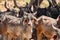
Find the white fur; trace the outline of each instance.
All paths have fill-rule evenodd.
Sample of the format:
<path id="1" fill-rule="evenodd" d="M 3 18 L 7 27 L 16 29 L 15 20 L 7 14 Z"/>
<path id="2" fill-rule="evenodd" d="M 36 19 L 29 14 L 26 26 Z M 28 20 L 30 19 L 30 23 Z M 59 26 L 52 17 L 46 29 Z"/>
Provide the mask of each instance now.
<path id="1" fill-rule="evenodd" d="M 52 25 L 53 29 L 57 30 L 59 35 L 60 35 L 60 29 L 55 27 L 52 23 Z"/>

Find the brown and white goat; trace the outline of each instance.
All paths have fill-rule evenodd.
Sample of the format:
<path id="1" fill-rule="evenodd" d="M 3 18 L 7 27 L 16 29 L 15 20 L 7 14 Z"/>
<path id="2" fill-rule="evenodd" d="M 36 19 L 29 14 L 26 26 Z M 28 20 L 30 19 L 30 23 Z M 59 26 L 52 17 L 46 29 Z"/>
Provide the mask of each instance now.
<path id="1" fill-rule="evenodd" d="M 23 15 L 26 16 L 22 18 L 24 19 L 17 18 L 13 16 L 5 14 L 5 15 L 2 16 L 4 21 L 7 26 L 7 28 L 8 40 L 11 40 L 13 38 L 15 40 L 16 40 L 17 37 L 20 37 L 21 40 L 29 40 L 31 38 L 32 32 L 32 23 L 30 17 L 27 17 L 32 15 L 29 15 L 27 16 Z M 21 20 L 22 20 L 22 21 L 21 22 Z"/>
<path id="2" fill-rule="evenodd" d="M 37 40 L 42 40 L 42 34 L 44 34 L 47 38 L 49 40 L 54 39 L 52 40 L 57 40 L 52 38 L 56 37 L 56 33 L 54 29 L 52 28 L 52 24 L 55 24 L 56 22 L 56 20 L 52 18 L 45 16 L 41 16 L 41 17 L 35 20 L 36 21 L 39 23 L 37 25 L 35 22 L 35 26 L 37 31 Z"/>

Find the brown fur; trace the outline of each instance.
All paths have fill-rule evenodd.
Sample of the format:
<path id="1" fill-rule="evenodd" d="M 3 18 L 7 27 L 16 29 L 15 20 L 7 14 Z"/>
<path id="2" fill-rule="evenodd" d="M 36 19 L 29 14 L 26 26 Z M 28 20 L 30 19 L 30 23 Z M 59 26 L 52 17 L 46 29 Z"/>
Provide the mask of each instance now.
<path id="1" fill-rule="evenodd" d="M 55 30 L 51 27 L 51 24 L 55 24 L 56 22 L 56 20 L 52 18 L 45 16 L 41 16 L 41 17 L 36 20 L 38 20 L 38 24 L 35 24 L 37 32 L 37 40 L 42 40 L 42 34 L 44 34 L 47 38 L 49 40 L 53 38 L 56 34 Z"/>
<path id="2" fill-rule="evenodd" d="M 8 40 L 11 40 L 13 38 L 14 40 L 16 40 L 17 37 L 20 37 L 21 40 L 25 40 L 26 39 L 26 40 L 29 40 L 31 38 L 31 34 L 33 33 L 31 31 L 32 30 L 32 26 L 30 24 L 28 24 L 29 23 L 29 20 L 26 19 L 26 21 L 24 20 L 23 21 L 25 25 L 24 26 L 20 24 L 16 24 L 11 22 L 9 23 L 9 21 L 6 20 L 5 22 L 6 22 L 6 25 L 7 25 L 7 34 L 8 34 Z M 20 21 L 20 20 L 17 20 Z M 26 27 L 25 26 L 26 26 Z M 25 27 L 25 28 L 24 27 Z"/>
<path id="3" fill-rule="evenodd" d="M 6 23 L 5 23 L 1 21 L 0 24 L 1 22 L 2 28 L 0 30 L 0 34 L 3 34 L 4 38 L 3 36 L 3 40 L 6 40 L 7 34 L 7 27 Z"/>
<path id="4" fill-rule="evenodd" d="M 23 33 L 23 40 L 30 40 L 30 39 L 32 36 L 32 25 L 28 22 L 30 21 L 29 18 L 25 18 L 23 21 L 24 26 L 22 27 L 25 27 Z"/>

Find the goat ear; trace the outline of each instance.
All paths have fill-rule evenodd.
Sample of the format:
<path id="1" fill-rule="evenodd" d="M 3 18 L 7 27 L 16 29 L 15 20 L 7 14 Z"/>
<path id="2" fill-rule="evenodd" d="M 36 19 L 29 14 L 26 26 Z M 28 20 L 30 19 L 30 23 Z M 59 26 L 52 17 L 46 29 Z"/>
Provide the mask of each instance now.
<path id="1" fill-rule="evenodd" d="M 32 4 L 31 9 L 32 13 L 34 11 L 33 6 Z"/>
<path id="2" fill-rule="evenodd" d="M 60 14 L 57 18 L 57 21 L 60 20 Z"/>
<path id="3" fill-rule="evenodd" d="M 38 14 L 37 13 L 37 11 L 32 14 L 34 15 Z"/>
<path id="4" fill-rule="evenodd" d="M 34 17 L 33 20 L 34 23 L 37 24 L 38 24 L 37 18 Z"/>

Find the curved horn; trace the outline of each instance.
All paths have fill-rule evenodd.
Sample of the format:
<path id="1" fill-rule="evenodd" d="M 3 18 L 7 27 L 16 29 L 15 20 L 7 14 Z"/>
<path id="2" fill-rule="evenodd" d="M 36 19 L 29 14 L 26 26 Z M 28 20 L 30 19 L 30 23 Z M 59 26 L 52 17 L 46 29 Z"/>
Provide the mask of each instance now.
<path id="1" fill-rule="evenodd" d="M 20 8 L 17 4 L 16 0 L 13 0 L 16 7 L 19 8 Z"/>
<path id="2" fill-rule="evenodd" d="M 7 10 L 9 10 L 9 9 L 6 4 L 7 4 L 6 0 L 4 5 Z"/>
<path id="3" fill-rule="evenodd" d="M 53 29 L 58 30 L 60 30 L 60 29 L 57 28 L 52 24 Z"/>
<path id="4" fill-rule="evenodd" d="M 60 35 L 60 29 L 56 28 L 52 23 L 53 30 L 54 28 L 59 35 Z"/>

